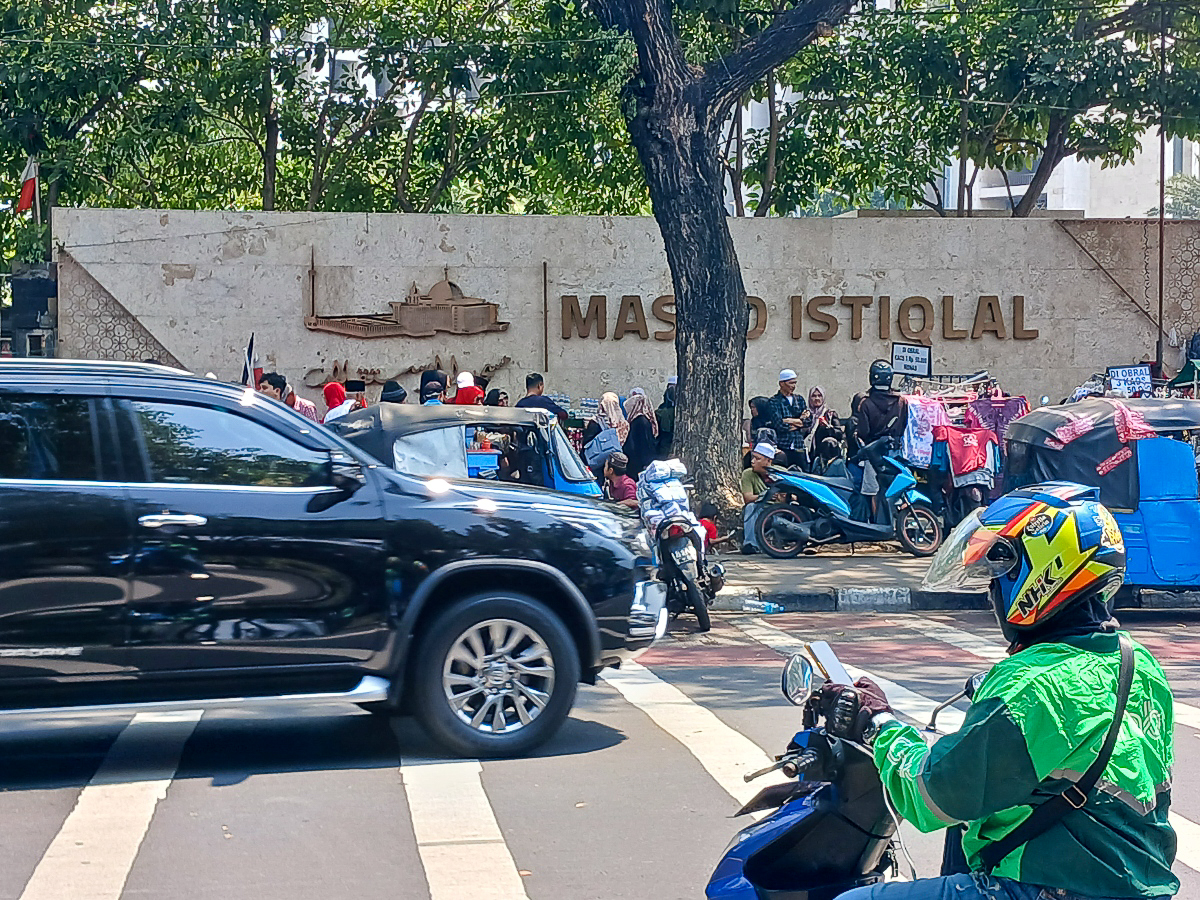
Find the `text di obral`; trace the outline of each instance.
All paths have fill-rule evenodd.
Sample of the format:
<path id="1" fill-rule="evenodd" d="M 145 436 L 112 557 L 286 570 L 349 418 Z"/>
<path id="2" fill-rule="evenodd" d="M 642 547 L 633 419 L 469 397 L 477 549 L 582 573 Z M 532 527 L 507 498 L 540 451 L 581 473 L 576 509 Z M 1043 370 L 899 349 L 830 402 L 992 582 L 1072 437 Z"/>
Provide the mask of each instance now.
<path id="1" fill-rule="evenodd" d="M 896 300 L 888 295 L 820 295 L 807 298 L 796 295 L 790 297 L 791 338 L 795 340 L 829 341 L 848 330 L 851 340 L 862 340 L 866 328 L 876 331 L 879 339 L 886 341 L 896 338 L 928 345 L 934 337 L 946 340 L 982 340 L 987 334 L 997 339 L 1030 340 L 1039 337 L 1039 330 L 1027 327 L 1024 295 L 1013 295 L 1006 303 L 997 295 L 978 295 L 970 312 L 952 295 L 944 295 L 937 300 L 915 295 Z M 591 295 L 585 309 L 577 295 L 561 296 L 562 339 L 578 338 L 621 339 L 627 336 L 673 342 L 675 335 L 674 296 L 659 296 L 649 304 L 652 321 L 648 321 L 641 295 L 625 295 L 614 301 L 610 330 L 610 304 L 607 295 Z M 766 303 L 758 296 L 746 296 L 750 312 L 748 340 L 760 338 L 768 328 L 769 313 Z"/>

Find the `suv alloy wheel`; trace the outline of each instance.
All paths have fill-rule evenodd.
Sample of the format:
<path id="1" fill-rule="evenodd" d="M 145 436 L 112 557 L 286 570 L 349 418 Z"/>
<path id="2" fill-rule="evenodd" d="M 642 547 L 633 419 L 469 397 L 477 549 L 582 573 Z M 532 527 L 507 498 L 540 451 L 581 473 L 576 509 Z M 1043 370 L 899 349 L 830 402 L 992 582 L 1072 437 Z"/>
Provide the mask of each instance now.
<path id="1" fill-rule="evenodd" d="M 464 598 L 441 613 L 421 636 L 413 684 L 415 712 L 426 729 L 440 743 L 467 757 L 497 757 L 517 755 L 537 745 L 556 730 L 570 710 L 581 671 L 578 651 L 562 620 L 542 603 L 517 592 L 487 592 Z"/>

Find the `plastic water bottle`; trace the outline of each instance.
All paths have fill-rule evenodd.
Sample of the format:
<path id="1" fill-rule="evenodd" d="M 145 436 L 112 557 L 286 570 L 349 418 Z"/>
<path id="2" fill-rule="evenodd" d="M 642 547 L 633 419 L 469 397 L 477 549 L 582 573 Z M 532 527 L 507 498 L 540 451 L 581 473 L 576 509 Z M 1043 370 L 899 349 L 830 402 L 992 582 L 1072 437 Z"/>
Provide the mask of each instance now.
<path id="1" fill-rule="evenodd" d="M 757 600 L 747 600 L 743 602 L 743 611 L 764 614 L 782 613 L 786 611 L 783 605 L 774 602 Z"/>

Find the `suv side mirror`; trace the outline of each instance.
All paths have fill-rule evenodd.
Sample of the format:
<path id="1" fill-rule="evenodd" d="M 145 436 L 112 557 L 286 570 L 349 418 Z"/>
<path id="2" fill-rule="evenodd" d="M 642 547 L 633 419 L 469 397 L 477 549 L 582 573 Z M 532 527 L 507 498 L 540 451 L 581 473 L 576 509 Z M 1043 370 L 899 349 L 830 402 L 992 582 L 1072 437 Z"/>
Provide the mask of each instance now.
<path id="1" fill-rule="evenodd" d="M 326 485 L 336 489 L 331 491 L 322 491 L 311 498 L 306 506 L 307 512 L 322 512 L 349 498 L 366 483 L 366 477 L 361 467 L 357 462 L 340 451 L 329 451 L 329 457 L 324 465 Z"/>

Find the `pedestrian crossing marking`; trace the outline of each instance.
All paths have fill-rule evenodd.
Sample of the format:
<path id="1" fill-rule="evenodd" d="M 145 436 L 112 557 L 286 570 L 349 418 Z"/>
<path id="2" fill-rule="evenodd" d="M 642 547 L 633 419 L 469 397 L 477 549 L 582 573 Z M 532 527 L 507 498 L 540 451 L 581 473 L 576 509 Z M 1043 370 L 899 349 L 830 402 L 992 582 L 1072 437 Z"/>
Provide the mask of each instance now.
<path id="1" fill-rule="evenodd" d="M 523 881 L 499 826 L 481 780 L 482 766 L 478 760 L 402 760 L 400 768 L 417 845 L 432 900 L 528 900 Z"/>
<path id="2" fill-rule="evenodd" d="M 89 784 L 83 788 L 75 805 L 38 864 L 19 899 L 26 900 L 118 900 L 160 800 L 165 797 L 185 746 L 204 712 L 197 710 L 182 712 L 149 712 L 137 714 L 119 734 Z"/>

